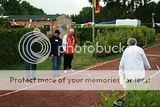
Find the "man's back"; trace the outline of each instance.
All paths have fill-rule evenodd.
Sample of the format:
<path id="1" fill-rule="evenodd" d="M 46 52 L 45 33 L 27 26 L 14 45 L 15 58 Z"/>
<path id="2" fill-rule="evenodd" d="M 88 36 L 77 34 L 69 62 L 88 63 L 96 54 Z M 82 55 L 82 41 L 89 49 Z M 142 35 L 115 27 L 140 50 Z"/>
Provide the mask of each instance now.
<path id="1" fill-rule="evenodd" d="M 143 58 L 142 57 L 144 52 L 142 51 L 144 50 L 137 46 L 129 46 L 124 52 L 124 60 L 125 58 L 124 66 L 124 70 L 144 70 L 144 65 Z"/>
<path id="2" fill-rule="evenodd" d="M 126 76 L 129 78 L 142 77 L 146 76 L 145 75 L 145 71 L 144 73 L 145 68 L 148 69 L 150 68 L 150 65 L 144 52 L 143 49 L 135 45 L 131 46 L 130 46 L 127 48 L 126 49 L 123 54 L 122 57 L 119 68 L 120 68 L 120 70 L 124 71 Z"/>

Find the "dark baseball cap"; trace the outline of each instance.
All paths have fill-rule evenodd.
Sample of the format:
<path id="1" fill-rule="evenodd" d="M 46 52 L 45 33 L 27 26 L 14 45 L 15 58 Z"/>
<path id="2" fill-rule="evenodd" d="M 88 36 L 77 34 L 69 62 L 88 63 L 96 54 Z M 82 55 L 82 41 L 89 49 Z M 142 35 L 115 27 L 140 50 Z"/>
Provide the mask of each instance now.
<path id="1" fill-rule="evenodd" d="M 55 34 L 56 33 L 60 34 L 60 30 L 55 30 Z"/>

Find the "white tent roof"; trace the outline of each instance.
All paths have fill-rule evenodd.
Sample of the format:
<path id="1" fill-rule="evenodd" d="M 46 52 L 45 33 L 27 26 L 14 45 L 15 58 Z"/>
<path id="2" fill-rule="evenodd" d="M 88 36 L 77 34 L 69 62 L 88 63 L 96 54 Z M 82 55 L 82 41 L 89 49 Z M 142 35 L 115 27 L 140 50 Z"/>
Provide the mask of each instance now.
<path id="1" fill-rule="evenodd" d="M 9 16 L 0 16 L 0 18 L 7 18 Z"/>
<path id="2" fill-rule="evenodd" d="M 116 21 L 116 25 L 119 26 L 124 25 L 133 26 L 137 26 L 141 25 L 141 21 L 137 19 L 117 19 Z"/>

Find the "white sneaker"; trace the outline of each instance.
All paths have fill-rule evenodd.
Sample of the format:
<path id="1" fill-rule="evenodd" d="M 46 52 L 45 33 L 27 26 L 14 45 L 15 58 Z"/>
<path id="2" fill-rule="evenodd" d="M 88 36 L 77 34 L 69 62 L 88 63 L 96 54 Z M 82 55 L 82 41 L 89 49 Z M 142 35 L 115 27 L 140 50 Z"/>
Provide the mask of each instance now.
<path id="1" fill-rule="evenodd" d="M 65 75 L 67 72 L 67 70 L 64 70 Z"/>
<path id="2" fill-rule="evenodd" d="M 74 69 L 70 69 L 70 72 L 75 72 L 75 70 Z"/>

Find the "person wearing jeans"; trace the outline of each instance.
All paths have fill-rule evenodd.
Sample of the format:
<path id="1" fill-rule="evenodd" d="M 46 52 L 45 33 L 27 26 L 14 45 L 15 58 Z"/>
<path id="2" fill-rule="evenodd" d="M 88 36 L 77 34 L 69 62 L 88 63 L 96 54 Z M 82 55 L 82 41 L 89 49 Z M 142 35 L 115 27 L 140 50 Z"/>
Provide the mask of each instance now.
<path id="1" fill-rule="evenodd" d="M 33 60 L 30 54 L 31 53 L 29 48 L 25 48 L 24 51 L 26 55 L 25 58 L 26 56 L 25 60 L 26 59 L 24 62 L 24 65 L 26 78 L 30 79 L 31 78 L 36 78 L 36 73 L 35 72 L 37 69 L 37 64 L 35 64 L 36 60 L 34 58 Z M 33 37 L 31 36 L 29 37 L 28 38 L 24 44 L 29 46 L 31 45 L 31 49 L 33 52 L 37 53 L 39 50 L 39 43 L 36 42 L 32 44 L 32 45 L 30 44 L 32 43 L 28 41 Z M 33 34 L 35 40 L 37 37 L 39 37 L 40 29 L 39 28 L 35 28 Z M 33 62 L 35 63 L 32 63 Z"/>
<path id="2" fill-rule="evenodd" d="M 61 66 L 61 56 L 53 56 L 52 63 L 52 71 L 53 69 L 52 73 L 53 71 L 53 76 L 57 76 L 61 74 L 60 73 L 59 71 Z"/>
<path id="3" fill-rule="evenodd" d="M 31 64 L 25 61 L 24 63 L 25 69 L 26 78 L 29 79 L 30 77 L 35 78 L 36 78 L 36 76 L 35 72 L 37 68 L 37 65 L 35 64 Z M 30 76 L 30 68 L 32 70 L 32 74 Z"/>
<path id="4" fill-rule="evenodd" d="M 51 45 L 51 54 L 50 54 L 52 58 L 52 65 L 53 75 L 59 75 L 59 72 L 61 64 L 61 59 L 62 53 L 60 52 L 63 52 L 62 45 L 62 39 L 58 36 L 60 35 L 60 31 L 58 30 L 56 30 L 54 34 L 50 39 Z"/>

